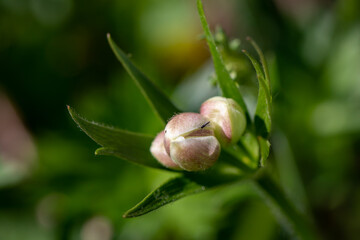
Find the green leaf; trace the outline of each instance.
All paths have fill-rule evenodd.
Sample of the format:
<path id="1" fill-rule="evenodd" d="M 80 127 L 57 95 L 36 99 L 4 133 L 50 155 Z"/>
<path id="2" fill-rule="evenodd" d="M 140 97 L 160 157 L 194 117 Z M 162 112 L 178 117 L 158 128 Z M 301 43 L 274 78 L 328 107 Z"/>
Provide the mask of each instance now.
<path id="1" fill-rule="evenodd" d="M 260 166 L 264 166 L 265 162 L 268 157 L 270 149 L 270 143 L 267 139 L 270 137 L 271 127 L 271 109 L 272 101 L 269 75 L 266 62 L 264 56 L 262 52 L 256 43 L 250 38 L 247 39 L 249 40 L 256 50 L 261 59 L 262 67 L 258 61 L 247 52 L 244 49 L 243 51 L 249 59 L 254 67 L 257 77 L 259 83 L 259 87 L 257 105 L 256 109 L 254 122 L 259 145 L 260 149 Z"/>
<path id="2" fill-rule="evenodd" d="M 258 54 L 259 55 L 262 66 L 264 72 L 266 83 L 269 89 L 270 94 L 271 93 L 270 82 L 270 77 L 268 69 L 266 60 L 264 55 L 262 51 L 255 41 L 252 38 L 248 37 L 247 38 L 247 39 L 252 45 L 255 49 Z"/>
<path id="3" fill-rule="evenodd" d="M 238 102 L 238 103 L 245 111 L 248 118 L 248 111 L 242 96 L 235 82 L 231 78 L 229 73 L 226 68 L 220 53 L 219 52 L 209 28 L 204 12 L 201 0 L 197 0 L 198 11 L 202 26 L 205 33 L 206 38 L 213 60 L 215 70 L 217 77 L 218 82 L 224 97 L 231 98 Z"/>
<path id="4" fill-rule="evenodd" d="M 143 215 L 159 208 L 167 204 L 189 195 L 204 191 L 207 188 L 194 182 L 187 178 L 183 177 L 179 177 L 170 180 L 152 192 L 147 196 L 138 204 L 134 207 L 126 212 L 123 216 L 125 218 L 135 217 Z"/>
<path id="5" fill-rule="evenodd" d="M 258 62 L 253 58 L 251 60 L 255 68 L 258 75 L 259 82 L 259 91 L 257 107 L 256 109 L 255 126 L 259 129 L 263 128 L 260 135 L 264 138 L 268 138 L 271 131 L 271 115 L 272 101 L 271 88 L 269 74 L 267 64 L 264 55 L 258 45 L 249 36 L 247 39 L 252 45 L 255 49 L 259 55 L 262 67 L 262 74 L 259 75 L 260 70 Z"/>
<path id="6" fill-rule="evenodd" d="M 146 214 L 172 202 L 176 201 L 187 196 L 205 191 L 211 188 L 224 184 L 228 183 L 233 182 L 240 179 L 240 175 L 236 174 L 221 174 L 210 170 L 206 172 L 202 173 L 184 173 L 184 176 L 177 177 L 168 181 L 152 192 L 147 196 L 139 203 L 134 207 L 126 212 L 123 216 L 124 218 L 137 217 Z"/>
<path id="7" fill-rule="evenodd" d="M 270 151 L 270 145 L 271 145 L 269 141 L 265 139 L 260 136 L 258 136 L 258 140 L 260 148 L 260 165 L 262 168 L 265 164 L 265 160 L 266 161 L 269 155 Z"/>
<path id="8" fill-rule="evenodd" d="M 265 81 L 265 76 L 258 61 L 247 52 L 248 51 L 242 50 L 245 54 L 250 60 L 253 65 L 256 72 L 259 84 L 259 88 L 257 104 L 255 115 L 255 122 L 256 132 L 258 136 L 262 136 L 264 138 L 268 138 L 271 128 L 271 114 L 270 116 L 271 108 L 271 97 L 269 87 L 266 80 Z"/>
<path id="9" fill-rule="evenodd" d="M 180 112 L 167 97 L 154 83 L 150 81 L 148 77 L 143 74 L 132 62 L 127 56 L 116 44 L 111 38 L 110 34 L 107 34 L 107 38 L 110 46 L 118 60 L 119 60 L 133 80 L 134 80 L 136 84 L 156 114 L 164 124 L 172 117 L 175 113 Z"/>
<path id="10" fill-rule="evenodd" d="M 292 203 L 288 199 L 282 190 L 278 186 L 267 174 L 264 174 L 256 180 L 256 188 L 259 194 L 263 199 L 268 206 L 274 211 L 275 216 L 281 224 L 300 239 L 307 240 L 319 239 L 314 228 L 312 223 L 306 215 L 299 213 Z"/>
<path id="11" fill-rule="evenodd" d="M 68 107 L 69 113 L 73 119 L 82 130 L 91 138 L 97 143 L 103 147 L 96 150 L 95 154 L 102 155 L 109 155 L 119 157 L 122 159 L 138 164 L 154 168 L 166 169 L 162 165 L 157 162 L 152 156 L 149 150 L 154 137 L 122 130 L 107 126 L 97 123 L 88 121 L 79 115 L 69 106 Z"/>

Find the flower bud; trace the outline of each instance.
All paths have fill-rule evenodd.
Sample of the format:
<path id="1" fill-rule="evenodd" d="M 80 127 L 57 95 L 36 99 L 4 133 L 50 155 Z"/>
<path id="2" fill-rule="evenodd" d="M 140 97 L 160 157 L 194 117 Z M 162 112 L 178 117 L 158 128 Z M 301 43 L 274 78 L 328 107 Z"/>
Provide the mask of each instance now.
<path id="1" fill-rule="evenodd" d="M 164 166 L 168 168 L 176 170 L 180 170 L 181 168 L 174 162 L 172 160 L 168 154 L 167 153 L 164 146 L 164 131 L 161 131 L 156 137 L 153 141 L 150 148 L 150 151 L 154 157 L 156 159 Z"/>
<path id="2" fill-rule="evenodd" d="M 170 120 L 166 126 L 165 131 L 165 138 L 164 142 L 165 148 L 171 159 L 183 169 L 189 171 L 199 171 L 208 169 L 215 163 L 219 156 L 220 152 L 220 144 L 214 135 L 214 131 L 210 121 L 205 117 L 197 113 L 184 113 L 177 115 Z"/>
<path id="3" fill-rule="evenodd" d="M 244 132 L 246 127 L 246 118 L 243 110 L 238 103 L 232 99 L 217 96 L 209 99 L 202 104 L 200 110 L 200 114 L 208 118 L 212 122 L 214 126 L 215 134 L 221 144 L 225 146 L 231 144 L 237 143 Z"/>

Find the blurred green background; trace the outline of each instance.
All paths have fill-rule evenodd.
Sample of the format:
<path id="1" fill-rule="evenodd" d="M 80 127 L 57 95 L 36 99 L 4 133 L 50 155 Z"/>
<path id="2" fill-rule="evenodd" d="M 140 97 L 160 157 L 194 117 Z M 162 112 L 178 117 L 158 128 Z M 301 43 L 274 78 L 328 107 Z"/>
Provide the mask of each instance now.
<path id="1" fill-rule="evenodd" d="M 93 155 L 97 145 L 76 127 L 66 110 L 67 103 L 89 119 L 130 130 L 154 135 L 161 130 L 161 125 L 141 94 L 112 53 L 106 41 L 106 33 L 110 33 L 122 49 L 131 54 L 134 62 L 184 110 L 196 111 L 203 100 L 219 92 L 211 83 L 213 75 L 209 52 L 202 36 L 195 0 L 104 0 L 100 1 L 68 0 L 0 0 L 0 239 L 82 239 L 87 240 L 114 239 L 289 239 L 292 235 L 276 221 L 271 212 L 247 184 L 233 184 L 187 198 L 139 218 L 123 219 L 122 214 L 173 174 L 135 166 L 119 159 Z M 231 39 L 252 36 L 263 49 L 269 62 L 273 88 L 274 110 L 274 125 L 271 156 L 269 164 L 288 195 L 300 211 L 309 212 L 321 236 L 325 239 L 358 239 L 360 232 L 360 0 L 275 0 L 271 1 L 253 0 L 204 0 L 205 11 L 213 30 L 219 24 Z M 244 56 L 223 53 L 226 62 L 233 70 L 250 106 L 254 106 L 254 73 Z M 240 48 L 249 49 L 249 44 L 243 41 Z"/>

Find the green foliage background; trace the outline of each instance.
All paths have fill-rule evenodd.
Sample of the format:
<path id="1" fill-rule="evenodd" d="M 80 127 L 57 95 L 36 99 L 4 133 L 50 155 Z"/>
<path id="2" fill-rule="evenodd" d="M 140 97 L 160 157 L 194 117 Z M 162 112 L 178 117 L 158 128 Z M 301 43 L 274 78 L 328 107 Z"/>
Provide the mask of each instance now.
<path id="1" fill-rule="evenodd" d="M 6 173 L 5 150 L 0 148 L 0 239 L 86 239 L 83 227 L 98 215 L 111 227 L 113 239 L 289 239 L 293 235 L 276 221 L 271 212 L 246 184 L 233 184 L 189 197 L 140 218 L 123 219 L 122 214 L 172 175 L 168 172 L 142 168 L 112 157 L 94 156 L 93 150 L 99 147 L 75 126 L 67 113 L 66 104 L 70 104 L 90 119 L 138 132 L 155 135 L 161 128 L 161 124 L 141 94 L 112 53 L 106 39 L 106 33 L 110 32 L 120 47 L 133 55 L 132 59 L 154 82 L 168 93 L 182 110 L 196 111 L 203 100 L 218 93 L 209 83 L 213 72 L 207 61 L 210 56 L 205 42 L 198 39 L 202 31 L 196 8 L 196 1 L 158 0 L 117 1 L 30 0 L 0 0 L 0 93 L 8 96 L 30 134 L 36 147 L 36 154 L 27 174 L 18 167 L 10 175 Z M 212 28 L 217 24 L 221 25 L 229 37 L 244 39 L 249 35 L 262 47 L 269 62 L 273 93 L 273 117 L 272 150 L 269 162 L 289 197 L 301 211 L 310 212 L 319 233 L 325 239 L 355 239 L 360 233 L 360 149 L 360 4 L 357 0 L 335 1 L 284 1 L 236 0 L 217 1 L 204 1 L 205 12 Z M 239 82 L 252 92 L 255 76 L 245 56 L 237 57 Z M 241 47 L 250 50 L 249 44 L 243 41 Z M 19 142 L 15 143 L 20 151 L 25 151 Z M 228 63 L 233 63 L 233 58 L 228 55 Z M 0 108 L 0 115 L 9 114 Z"/>

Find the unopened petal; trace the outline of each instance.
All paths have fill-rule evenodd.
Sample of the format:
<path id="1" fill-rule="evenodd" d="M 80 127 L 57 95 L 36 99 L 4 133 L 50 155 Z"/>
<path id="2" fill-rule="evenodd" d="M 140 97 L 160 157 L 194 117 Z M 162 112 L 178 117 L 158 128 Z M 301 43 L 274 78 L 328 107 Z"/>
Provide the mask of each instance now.
<path id="1" fill-rule="evenodd" d="M 170 156 L 179 166 L 185 170 L 190 171 L 202 171 L 207 169 L 211 167 L 217 160 L 219 156 L 220 152 L 220 145 L 217 139 L 213 136 L 206 136 L 202 137 L 196 136 L 198 137 L 187 137 L 189 138 L 180 137 L 176 139 L 171 142 L 170 151 Z"/>
<path id="2" fill-rule="evenodd" d="M 231 143 L 236 143 L 240 138 L 244 132 L 246 125 L 246 120 L 245 115 L 242 109 L 233 99 L 221 97 L 214 97 L 209 99 L 202 104 L 200 109 L 200 113 L 207 118 L 213 123 L 215 131 L 215 135 L 223 145 L 227 145 Z"/>
<path id="3" fill-rule="evenodd" d="M 178 170 L 182 169 L 170 158 L 170 157 L 167 153 L 164 147 L 164 133 L 162 130 L 156 137 L 152 143 L 151 148 L 150 146 L 150 151 L 154 157 L 156 159 L 163 165 L 168 168 Z"/>

